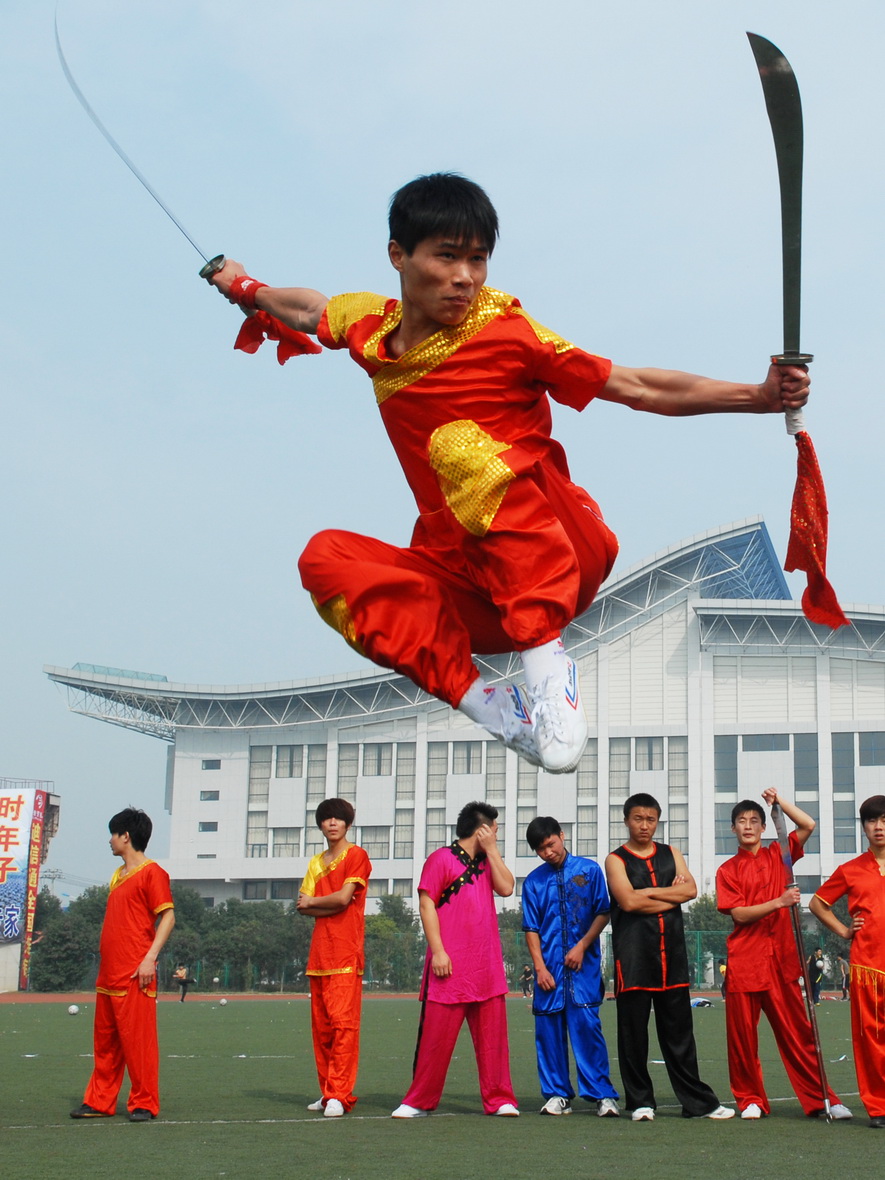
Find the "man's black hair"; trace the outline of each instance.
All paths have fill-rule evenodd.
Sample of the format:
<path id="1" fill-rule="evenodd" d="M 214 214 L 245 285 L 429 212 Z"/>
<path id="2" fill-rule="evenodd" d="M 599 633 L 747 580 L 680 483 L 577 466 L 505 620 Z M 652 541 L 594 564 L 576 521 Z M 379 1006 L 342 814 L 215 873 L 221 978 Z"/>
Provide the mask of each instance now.
<path id="1" fill-rule="evenodd" d="M 389 236 L 411 255 L 422 240 L 438 237 L 450 237 L 453 243 L 471 245 L 475 243 L 492 253 L 498 237 L 498 220 L 496 212 L 484 190 L 474 182 L 456 173 L 436 173 L 418 177 L 400 188 L 392 197 L 389 208 Z"/>
<path id="2" fill-rule="evenodd" d="M 865 800 L 861 805 L 859 811 L 861 823 L 863 824 L 869 821 L 885 817 L 885 796 L 881 795 L 875 795 Z"/>
<path id="3" fill-rule="evenodd" d="M 534 852 L 548 837 L 560 835 L 562 828 L 560 823 L 553 816 L 538 816 L 529 823 L 526 830 L 526 839 L 530 847 Z"/>
<path id="4" fill-rule="evenodd" d="M 142 810 L 129 807 L 114 815 L 108 823 L 108 829 L 111 834 L 116 835 L 128 834 L 132 846 L 136 851 L 143 852 L 148 845 L 152 832 L 152 822 L 149 816 Z"/>
<path id="5" fill-rule="evenodd" d="M 461 840 L 472 836 L 478 828 L 484 824 L 491 824 L 497 819 L 498 813 L 497 808 L 487 802 L 479 801 L 474 801 L 467 804 L 458 815 L 456 826 L 456 837 Z"/>
<path id="6" fill-rule="evenodd" d="M 315 816 L 316 823 L 319 828 L 326 819 L 335 818 L 344 822 L 349 827 L 353 824 L 355 817 L 355 809 L 349 801 L 339 798 L 330 798 L 322 801 L 316 809 Z"/>
<path id="7" fill-rule="evenodd" d="M 661 814 L 661 807 L 658 801 L 651 794 L 640 792 L 629 797 L 623 805 L 623 813 L 625 821 L 629 816 L 630 811 L 635 808 L 647 808 L 655 810 L 659 819 Z"/>
<path id="8" fill-rule="evenodd" d="M 757 813 L 762 821 L 762 825 L 765 826 L 767 821 L 765 811 L 760 803 L 754 800 L 746 799 L 737 803 L 733 808 L 731 814 L 731 824 L 734 826 L 739 815 L 752 811 Z"/>

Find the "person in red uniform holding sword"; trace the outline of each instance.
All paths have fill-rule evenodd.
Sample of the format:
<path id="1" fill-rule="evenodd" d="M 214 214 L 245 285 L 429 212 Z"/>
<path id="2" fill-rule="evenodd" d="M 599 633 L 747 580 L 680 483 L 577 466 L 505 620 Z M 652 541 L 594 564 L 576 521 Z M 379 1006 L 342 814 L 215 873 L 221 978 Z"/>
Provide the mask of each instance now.
<path id="1" fill-rule="evenodd" d="M 156 1020 L 157 958 L 176 924 L 168 873 L 144 854 L 152 832 L 152 822 L 145 812 L 129 807 L 109 820 L 110 850 L 124 862 L 112 876 L 100 940 L 100 955 L 94 1024 L 94 1068 L 81 1105 L 70 1112 L 72 1119 L 112 1117 L 126 1069 L 130 1079 L 129 1121 L 148 1122 L 159 1114 L 159 1059 Z"/>
<path id="2" fill-rule="evenodd" d="M 400 281 L 400 300 L 367 293 L 328 297 L 307 288 L 273 288 L 257 282 L 230 260 L 210 280 L 223 295 L 260 321 L 243 346 L 254 352 L 265 328 L 273 337 L 309 332 L 329 348 L 346 348 L 371 378 L 380 413 L 421 512 L 408 548 L 346 532 L 324 531 L 311 540 L 299 562 L 300 574 L 320 613 L 355 649 L 382 666 L 395 669 L 484 728 L 527 760 L 557 774 L 576 768 L 588 736 L 575 666 L 562 648 L 561 633 L 592 601 L 614 562 L 618 545 L 593 498 L 571 482 L 564 449 L 551 438 L 550 398 L 582 411 L 595 397 L 667 416 L 717 412 L 776 413 L 805 404 L 810 379 L 804 369 L 772 366 L 761 385 L 732 383 L 656 369 L 627 369 L 578 348 L 531 318 L 513 297 L 486 286 L 488 263 L 498 235 L 497 215 L 483 189 L 455 173 L 418 177 L 395 193 L 390 206 L 388 255 Z M 521 655 L 528 693 L 513 684 L 490 685 L 483 680 L 471 656 L 515 651 Z"/>
<path id="3" fill-rule="evenodd" d="M 810 903 L 811 912 L 829 929 L 851 943 L 850 962 L 850 994 L 854 1056 L 860 1096 L 874 1129 L 885 1129 L 885 796 L 878 795 L 865 800 L 860 807 L 860 819 L 869 844 L 867 850 L 859 856 L 842 864 L 818 890 Z M 844 925 L 830 907 L 842 896 L 846 896 L 852 922 L 850 928 Z"/>
<path id="4" fill-rule="evenodd" d="M 738 841 L 738 853 L 718 869 L 716 883 L 718 910 L 731 916 L 735 926 L 728 938 L 728 983 L 726 1025 L 730 1084 L 743 1119 L 757 1119 L 771 1113 L 758 1054 L 758 1022 L 763 1011 L 770 1023 L 788 1077 L 806 1114 L 813 1117 L 825 1111 L 812 1034 L 799 983 L 802 967 L 787 908 L 800 903 L 800 889 L 788 886 L 788 877 L 778 842 L 762 845 L 766 825 L 764 808 L 753 800 L 743 800 L 732 809 L 732 829 Z M 761 795 L 769 809 L 776 803 L 796 826 L 789 839 L 793 863 L 803 856 L 803 848 L 816 826 L 813 818 L 768 787 Z M 850 1119 L 852 1113 L 829 1089 L 830 1114 L 833 1119 Z"/>

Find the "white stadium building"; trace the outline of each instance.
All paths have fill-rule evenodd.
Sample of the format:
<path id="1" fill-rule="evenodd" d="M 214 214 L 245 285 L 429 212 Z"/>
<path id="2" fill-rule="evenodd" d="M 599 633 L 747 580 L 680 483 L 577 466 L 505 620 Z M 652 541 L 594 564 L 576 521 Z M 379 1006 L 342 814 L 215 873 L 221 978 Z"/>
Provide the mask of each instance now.
<path id="1" fill-rule="evenodd" d="M 403 677 L 368 666 L 352 674 L 287 683 L 227 687 L 173 683 L 163 677 L 88 665 L 45 668 L 49 678 L 67 687 L 72 710 L 169 743 L 165 806 L 171 815 L 170 855 L 164 862 L 174 880 L 195 887 L 210 906 L 226 899 L 293 899 L 309 859 L 323 844 L 312 815 L 319 800 L 337 795 L 355 802 L 356 837 L 375 865 L 369 895 L 412 895 L 426 853 L 452 840 L 454 820 L 465 802 L 485 798 L 498 807 L 505 859 L 520 882 L 536 863 L 524 839 L 525 825 L 538 813 L 559 818 L 573 851 L 600 859 L 624 838 L 622 804 L 630 793 L 648 790 L 662 805 L 661 837 L 683 849 L 702 893 L 713 892 L 716 868 L 734 849 L 729 813 L 734 802 L 774 785 L 820 821 L 800 867 L 799 883 L 806 894 L 839 863 L 862 849 L 856 807 L 867 796 L 885 791 L 885 607 L 849 608 L 852 625 L 836 631 L 810 624 L 790 595 L 763 521 L 755 518 L 705 533 L 658 553 L 606 584 L 592 607 L 569 627 L 565 644 L 578 663 L 591 736 L 578 771 L 561 777 L 539 772 Z M 488 680 L 519 674 L 518 657 L 502 656 L 479 661 Z"/>

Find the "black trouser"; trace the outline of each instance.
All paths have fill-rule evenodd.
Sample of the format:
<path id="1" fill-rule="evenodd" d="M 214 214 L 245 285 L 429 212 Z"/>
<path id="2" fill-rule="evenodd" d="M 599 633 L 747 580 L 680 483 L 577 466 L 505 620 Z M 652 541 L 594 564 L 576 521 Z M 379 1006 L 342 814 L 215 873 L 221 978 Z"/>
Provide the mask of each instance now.
<path id="1" fill-rule="evenodd" d="M 632 1110 L 642 1107 L 656 1108 L 653 1084 L 648 1069 L 649 1036 L 648 1027 L 652 1004 L 654 1004 L 656 1032 L 672 1088 L 683 1109 L 684 1117 L 700 1117 L 710 1113 L 719 1106 L 719 1101 L 712 1089 L 699 1079 L 689 991 L 688 986 L 660 991 L 631 990 L 622 993 L 616 998 L 619 1066 L 625 1093 L 625 1107 Z"/>

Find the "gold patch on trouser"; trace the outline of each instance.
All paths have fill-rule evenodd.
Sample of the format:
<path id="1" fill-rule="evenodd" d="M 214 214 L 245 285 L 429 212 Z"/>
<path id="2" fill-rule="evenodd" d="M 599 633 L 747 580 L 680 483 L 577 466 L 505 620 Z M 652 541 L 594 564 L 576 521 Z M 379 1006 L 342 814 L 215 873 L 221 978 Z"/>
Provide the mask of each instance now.
<path id="1" fill-rule="evenodd" d="M 315 595 L 310 595 L 316 610 L 324 621 L 341 635 L 349 645 L 365 658 L 366 654 L 356 635 L 355 628 L 349 608 L 343 595 L 338 595 L 324 604 L 320 604 Z"/>
<path id="2" fill-rule="evenodd" d="M 485 536 L 516 473 L 497 456 L 511 448 L 511 444 L 495 440 L 471 420 L 458 420 L 437 428 L 430 438 L 429 461 L 437 475 L 443 495 L 454 516 L 467 531 L 476 536 Z"/>

